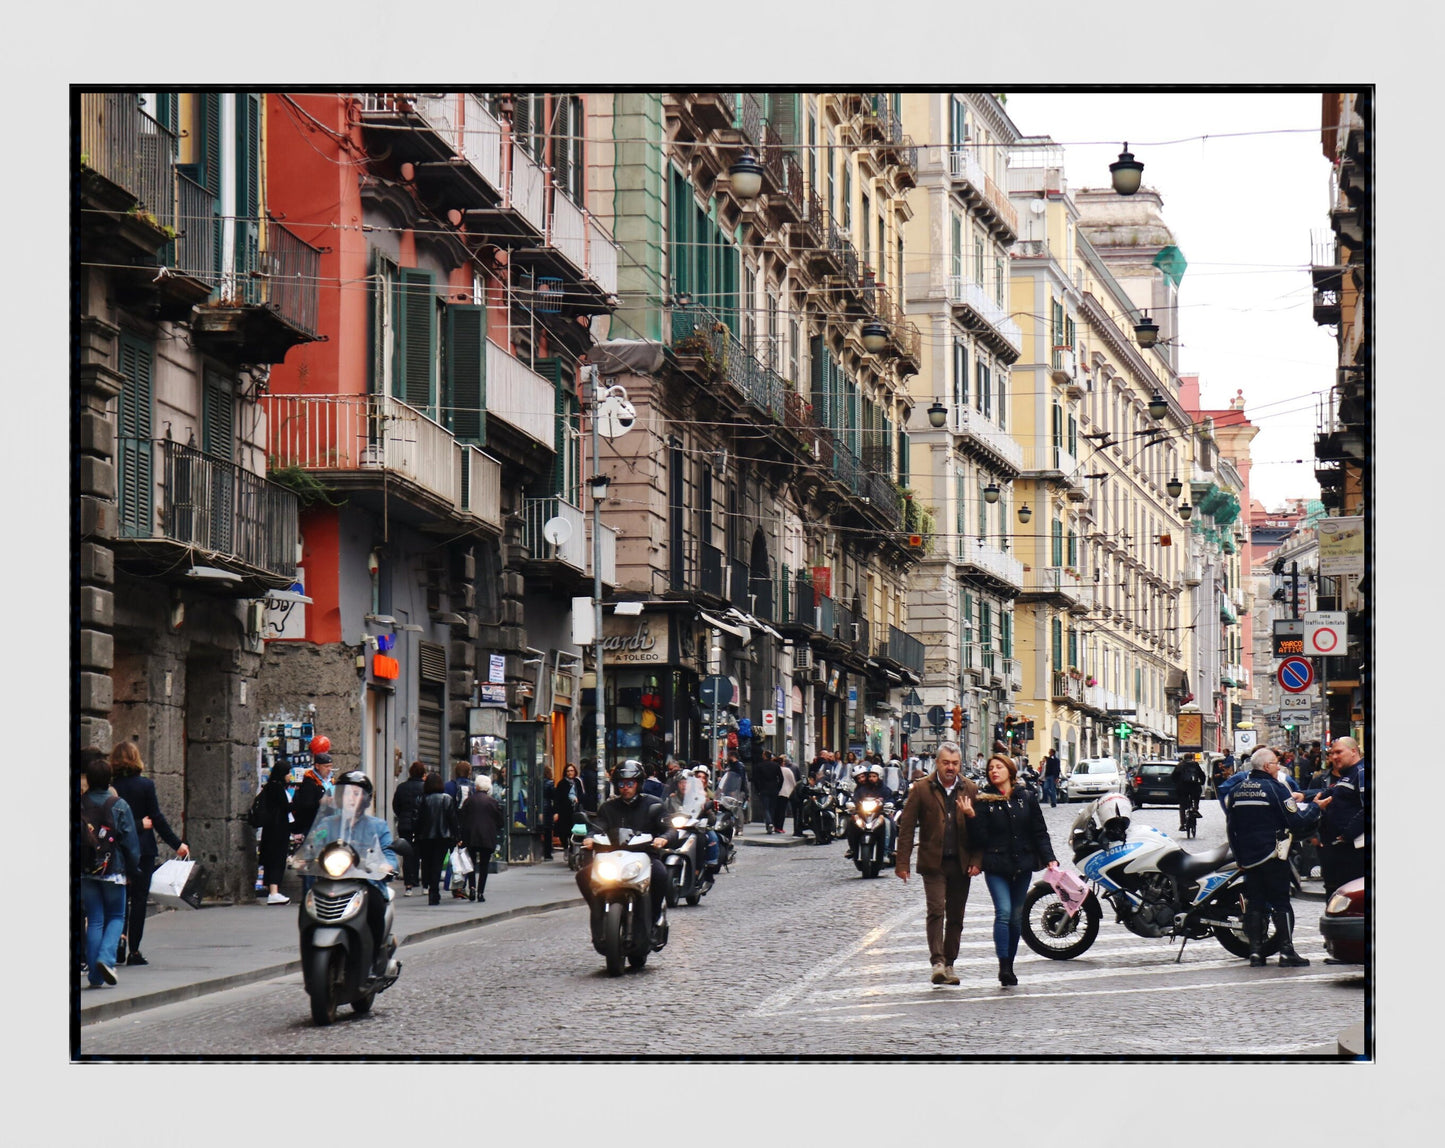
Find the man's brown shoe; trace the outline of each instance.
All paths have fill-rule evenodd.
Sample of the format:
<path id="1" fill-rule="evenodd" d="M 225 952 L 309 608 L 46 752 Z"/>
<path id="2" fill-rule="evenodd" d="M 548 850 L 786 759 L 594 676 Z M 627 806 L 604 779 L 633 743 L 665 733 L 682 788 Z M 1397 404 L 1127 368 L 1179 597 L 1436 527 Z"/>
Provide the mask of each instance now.
<path id="1" fill-rule="evenodd" d="M 935 963 L 932 967 L 931 983 L 937 985 L 947 983 L 947 974 L 943 965 Z"/>
<path id="2" fill-rule="evenodd" d="M 956 975 L 952 965 L 946 965 L 943 970 L 944 976 L 943 983 L 950 985 L 956 986 L 960 984 L 960 978 Z"/>

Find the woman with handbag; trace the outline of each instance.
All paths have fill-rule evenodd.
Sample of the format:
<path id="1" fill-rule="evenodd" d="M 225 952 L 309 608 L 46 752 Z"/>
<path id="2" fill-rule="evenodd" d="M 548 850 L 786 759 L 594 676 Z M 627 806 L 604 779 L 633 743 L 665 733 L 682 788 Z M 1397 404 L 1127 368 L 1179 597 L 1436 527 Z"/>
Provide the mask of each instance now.
<path id="1" fill-rule="evenodd" d="M 471 793 L 462 806 L 458 817 L 461 845 L 468 853 L 473 863 L 473 872 L 466 876 L 467 894 L 472 901 L 485 902 L 484 892 L 492 856 L 495 850 L 499 834 L 505 824 L 505 816 L 499 804 L 491 795 L 491 778 L 484 774 L 477 777 Z"/>
<path id="2" fill-rule="evenodd" d="M 1012 967 L 1021 935 L 1024 904 L 1033 873 L 1043 868 L 1054 869 L 1058 866 L 1037 797 L 1027 786 L 1018 783 L 1018 767 L 1011 757 L 1001 753 L 991 756 L 986 765 L 987 785 L 979 791 L 972 803 L 965 801 L 962 810 L 969 819 L 968 832 L 970 841 L 982 852 L 982 865 L 968 868 L 970 877 L 982 871 L 995 908 L 993 934 L 1001 985 L 1007 987 L 1019 983 Z"/>
<path id="3" fill-rule="evenodd" d="M 425 779 L 422 799 L 416 808 L 414 821 L 415 843 L 420 855 L 422 883 L 427 887 L 429 905 L 440 905 L 440 884 L 444 861 L 449 849 L 459 838 L 456 805 L 451 795 L 447 793 L 440 774 L 431 771 Z"/>
<path id="4" fill-rule="evenodd" d="M 130 807 L 135 820 L 140 852 L 136 870 L 127 874 L 127 926 L 121 947 L 127 954 L 116 958 L 133 967 L 149 964 L 139 950 L 145 923 L 148 890 L 158 855 L 157 834 L 182 858 L 189 856 L 189 848 L 172 829 L 160 810 L 154 782 L 143 776 L 144 766 L 137 743 L 125 739 L 114 747 L 110 760 L 115 791 Z"/>
<path id="5" fill-rule="evenodd" d="M 554 786 L 552 800 L 556 834 L 565 846 L 571 834 L 572 826 L 580 821 L 584 815 L 585 787 L 575 763 L 567 763 L 562 776 Z"/>

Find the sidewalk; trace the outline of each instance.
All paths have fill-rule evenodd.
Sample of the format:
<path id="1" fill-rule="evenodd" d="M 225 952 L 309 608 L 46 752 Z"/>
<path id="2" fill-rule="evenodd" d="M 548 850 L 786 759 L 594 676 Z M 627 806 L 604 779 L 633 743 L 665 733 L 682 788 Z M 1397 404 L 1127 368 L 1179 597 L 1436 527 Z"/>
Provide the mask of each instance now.
<path id="1" fill-rule="evenodd" d="M 293 892 L 292 902 L 281 907 L 256 904 L 206 906 L 199 910 L 160 910 L 147 918 L 143 946 L 149 965 L 119 967 L 117 986 L 78 992 L 81 1026 L 142 1010 L 300 971 L 297 918 L 299 896 Z M 404 962 L 406 944 L 525 915 L 583 904 L 572 873 L 562 861 L 551 861 L 532 866 L 513 866 L 488 878 L 485 903 L 458 900 L 444 890 L 440 906 L 428 906 L 424 889 L 404 898 L 400 884 L 395 885 L 395 930 Z"/>

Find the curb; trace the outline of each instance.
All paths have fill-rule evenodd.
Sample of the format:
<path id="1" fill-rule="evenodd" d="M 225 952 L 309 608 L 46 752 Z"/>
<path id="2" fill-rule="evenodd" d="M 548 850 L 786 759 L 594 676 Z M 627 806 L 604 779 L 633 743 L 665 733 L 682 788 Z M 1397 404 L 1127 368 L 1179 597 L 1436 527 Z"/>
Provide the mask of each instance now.
<path id="1" fill-rule="evenodd" d="M 1340 1055 L 1360 1059 L 1366 1059 L 1366 1044 L 1364 1022 L 1360 1021 L 1344 1030 L 1337 1036 L 1337 1047 Z"/>
<path id="2" fill-rule="evenodd" d="M 78 1009 L 81 1027 L 117 1018 L 125 1015 L 224 991 L 265 980 L 300 972 L 303 964 L 299 957 L 283 963 L 170 988 Z M 503 910 L 481 917 L 427 927 L 398 937 L 398 954 L 404 946 L 507 920 L 585 904 L 581 895 L 569 899 Z"/>

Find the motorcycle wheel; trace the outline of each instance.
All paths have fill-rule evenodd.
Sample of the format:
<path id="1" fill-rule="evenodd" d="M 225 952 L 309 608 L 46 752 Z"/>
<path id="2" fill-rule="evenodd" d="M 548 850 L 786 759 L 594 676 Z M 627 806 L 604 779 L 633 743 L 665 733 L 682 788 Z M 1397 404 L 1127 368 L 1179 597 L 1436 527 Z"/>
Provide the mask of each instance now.
<path id="1" fill-rule="evenodd" d="M 604 913 L 603 924 L 603 945 L 607 971 L 609 976 L 618 976 L 622 974 L 625 962 L 624 943 L 622 932 L 622 912 L 609 912 Z"/>
<path id="2" fill-rule="evenodd" d="M 675 883 L 670 883 L 665 896 L 665 900 L 668 908 L 676 908 L 679 898 L 676 890 Z"/>
<path id="3" fill-rule="evenodd" d="M 877 878 L 882 866 L 882 862 L 874 860 L 875 861 L 868 861 L 865 865 L 863 876 L 868 879 Z"/>
<path id="4" fill-rule="evenodd" d="M 575 871 L 580 870 L 580 850 L 568 849 L 567 862 L 570 870 Z"/>
<path id="5" fill-rule="evenodd" d="M 696 892 L 686 895 L 685 899 L 687 906 L 695 906 L 701 901 L 701 893 Z"/>
<path id="6" fill-rule="evenodd" d="M 370 1011 L 375 1000 L 376 993 L 374 990 L 352 1002 L 351 1007 L 353 1012 L 358 1015 L 364 1015 Z"/>
<path id="7" fill-rule="evenodd" d="M 1065 925 L 1067 911 L 1062 901 L 1050 885 L 1040 881 L 1026 896 L 1022 929 L 1023 940 L 1037 955 L 1056 960 L 1067 960 L 1081 955 L 1092 945 L 1099 931 L 1099 916 L 1097 907 L 1087 900 L 1073 920 Z M 1064 930 L 1057 936 L 1050 931 L 1051 927 Z"/>
<path id="8" fill-rule="evenodd" d="M 327 1026 L 335 1021 L 337 1014 L 337 984 L 342 976 L 341 955 L 337 950 L 327 948 L 312 950 L 307 980 L 310 987 L 310 1003 L 313 1022 L 318 1026 Z"/>
<path id="9" fill-rule="evenodd" d="M 1243 914 L 1242 897 L 1236 895 L 1235 900 L 1228 907 L 1229 918 L 1239 921 L 1238 927 L 1215 926 L 1213 930 L 1215 939 L 1232 955 L 1239 957 L 1249 957 L 1249 942 L 1243 928 Z M 1279 950 L 1282 939 L 1271 918 L 1267 918 L 1265 939 L 1261 951 L 1262 955 L 1267 957 L 1276 954 Z"/>
<path id="10" fill-rule="evenodd" d="M 649 949 L 645 949 L 638 953 L 629 953 L 627 956 L 627 962 L 630 967 L 635 970 L 639 970 L 643 968 L 647 961 L 650 951 Z"/>

